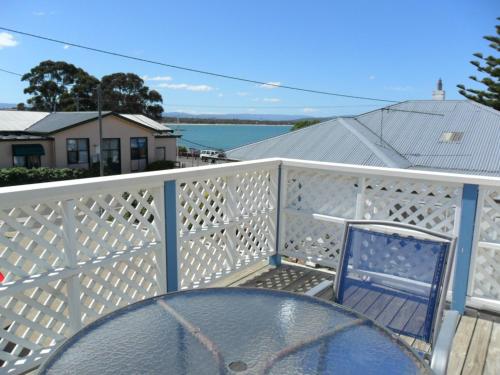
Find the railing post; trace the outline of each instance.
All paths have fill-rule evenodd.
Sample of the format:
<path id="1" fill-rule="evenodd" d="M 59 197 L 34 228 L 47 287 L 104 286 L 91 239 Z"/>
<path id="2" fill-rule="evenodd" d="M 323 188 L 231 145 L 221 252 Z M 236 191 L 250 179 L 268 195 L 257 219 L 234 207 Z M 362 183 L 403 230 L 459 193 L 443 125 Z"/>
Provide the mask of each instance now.
<path id="1" fill-rule="evenodd" d="M 269 265 L 279 267 L 281 264 L 281 257 L 279 254 L 280 244 L 280 240 L 281 234 L 280 236 L 281 208 L 281 202 L 282 196 L 281 191 L 284 184 L 282 184 L 282 164 L 280 163 L 278 167 L 277 176 L 277 194 L 276 217 L 276 244 L 275 246 L 276 254 L 269 257 Z"/>
<path id="2" fill-rule="evenodd" d="M 455 259 L 455 269 L 452 302 L 452 309 L 456 310 L 462 314 L 464 313 L 466 301 L 469 279 L 470 266 L 473 247 L 476 212 L 478 201 L 478 193 L 479 189 L 478 185 L 464 184 L 463 189 L 461 207 L 461 214 L 458 241 Z"/>
<path id="3" fill-rule="evenodd" d="M 177 253 L 178 255 L 177 242 L 177 184 L 175 180 L 169 180 L 164 182 L 164 214 L 165 216 L 164 221 L 165 225 L 166 249 L 165 248 L 166 254 L 167 286 L 167 292 L 177 291 L 179 287 L 178 272 L 178 260 Z"/>
<path id="4" fill-rule="evenodd" d="M 66 259 L 66 266 L 70 268 L 75 268 L 77 265 L 77 242 L 76 235 L 75 210 L 75 201 L 72 199 L 68 200 L 62 201 L 62 225 L 64 248 L 64 252 Z M 81 307 L 80 294 L 81 292 L 78 273 L 66 279 L 68 302 L 68 311 L 71 330 L 73 334 L 82 328 L 81 316 Z"/>

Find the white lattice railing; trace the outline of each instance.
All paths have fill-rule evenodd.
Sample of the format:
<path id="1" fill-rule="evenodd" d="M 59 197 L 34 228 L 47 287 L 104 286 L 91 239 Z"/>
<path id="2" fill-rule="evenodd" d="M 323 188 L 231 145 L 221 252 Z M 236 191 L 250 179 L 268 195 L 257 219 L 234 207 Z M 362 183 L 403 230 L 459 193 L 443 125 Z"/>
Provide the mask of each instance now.
<path id="1" fill-rule="evenodd" d="M 22 186 L 0 189 L 0 271 L 5 279 L 0 285 L 0 372 L 18 373 L 35 367 L 63 340 L 85 325 L 106 313 L 132 302 L 170 290 L 202 287 L 249 268 L 253 264 L 277 254 L 313 262 L 336 269 L 343 221 L 352 218 L 381 219 L 401 221 L 472 239 L 472 260 L 460 277 L 468 294 L 467 302 L 473 306 L 500 311 L 500 179 L 428 172 L 353 166 L 282 159 L 267 160 L 72 181 Z M 469 235 L 464 225 L 471 209 L 463 210 L 465 186 L 480 186 L 478 197 L 473 199 L 476 214 L 475 227 L 471 220 Z M 465 255 L 458 250 L 457 256 L 462 268 Z"/>

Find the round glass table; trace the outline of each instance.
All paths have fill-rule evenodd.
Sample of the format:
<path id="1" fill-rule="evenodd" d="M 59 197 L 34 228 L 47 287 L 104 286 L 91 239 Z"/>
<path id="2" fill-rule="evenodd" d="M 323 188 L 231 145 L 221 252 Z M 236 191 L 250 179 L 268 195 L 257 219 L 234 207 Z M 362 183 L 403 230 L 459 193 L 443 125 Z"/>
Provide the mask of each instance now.
<path id="1" fill-rule="evenodd" d="M 268 374 L 430 374 L 429 368 L 407 345 L 396 339 L 386 330 L 358 314 L 332 303 L 303 295 L 280 291 L 246 288 L 213 288 L 171 293 L 142 301 L 116 311 L 90 324 L 61 345 L 44 364 L 40 370 L 41 374 Z"/>

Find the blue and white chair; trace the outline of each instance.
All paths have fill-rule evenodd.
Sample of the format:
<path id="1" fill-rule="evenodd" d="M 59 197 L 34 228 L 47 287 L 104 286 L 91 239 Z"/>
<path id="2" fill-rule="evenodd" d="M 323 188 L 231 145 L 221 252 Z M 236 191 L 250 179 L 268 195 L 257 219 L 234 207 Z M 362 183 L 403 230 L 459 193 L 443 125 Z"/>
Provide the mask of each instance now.
<path id="1" fill-rule="evenodd" d="M 342 250 L 335 284 L 334 295 L 336 302 L 356 310 L 359 305 L 363 314 L 398 334 L 415 338 L 429 344 L 430 348 L 429 353 L 420 353 L 429 359 L 432 370 L 437 374 L 445 374 L 452 343 L 460 313 L 450 310 L 444 311 L 455 249 L 455 238 L 411 225 L 394 222 L 361 220 L 346 222 Z"/>

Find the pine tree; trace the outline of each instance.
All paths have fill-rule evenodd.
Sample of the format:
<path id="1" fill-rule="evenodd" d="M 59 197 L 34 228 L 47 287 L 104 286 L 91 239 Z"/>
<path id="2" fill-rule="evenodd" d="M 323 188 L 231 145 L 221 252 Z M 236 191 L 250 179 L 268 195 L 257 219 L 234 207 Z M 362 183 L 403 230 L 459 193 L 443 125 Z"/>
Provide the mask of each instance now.
<path id="1" fill-rule="evenodd" d="M 500 58 L 492 55 L 484 57 L 482 53 L 475 53 L 474 56 L 480 60 L 471 60 L 471 64 L 475 66 L 478 71 L 485 76 L 479 80 L 476 76 L 470 76 L 469 78 L 474 81 L 482 84 L 486 86 L 486 90 L 481 90 L 469 88 L 465 88 L 463 84 L 457 85 L 459 89 L 459 93 L 467 98 L 477 102 L 491 107 L 497 110 L 500 110 Z M 500 52 L 500 25 L 496 25 L 497 36 L 484 36 L 484 39 L 490 42 L 489 46 L 497 52 Z M 496 19 L 500 22 L 500 17 Z"/>

